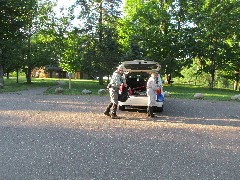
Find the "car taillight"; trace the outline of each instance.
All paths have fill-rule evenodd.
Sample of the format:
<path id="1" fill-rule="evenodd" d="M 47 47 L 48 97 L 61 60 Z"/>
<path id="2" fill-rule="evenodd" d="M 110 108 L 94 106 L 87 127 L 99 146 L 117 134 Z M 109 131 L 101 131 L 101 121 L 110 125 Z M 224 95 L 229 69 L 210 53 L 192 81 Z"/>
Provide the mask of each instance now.
<path id="1" fill-rule="evenodd" d="M 133 89 L 129 88 L 129 95 L 132 95 L 132 90 Z"/>

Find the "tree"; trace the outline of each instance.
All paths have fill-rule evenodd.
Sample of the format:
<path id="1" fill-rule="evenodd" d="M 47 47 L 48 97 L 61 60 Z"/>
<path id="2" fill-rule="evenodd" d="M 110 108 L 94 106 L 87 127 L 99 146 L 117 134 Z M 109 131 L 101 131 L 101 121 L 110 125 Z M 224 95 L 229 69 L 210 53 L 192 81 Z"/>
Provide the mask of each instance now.
<path id="1" fill-rule="evenodd" d="M 21 43 L 21 40 L 23 36 L 22 28 L 24 28 L 26 24 L 24 20 L 26 13 L 25 6 L 26 8 L 26 2 L 22 0 L 23 1 L 11 0 L 1 0 L 0 3 L 0 53 L 0 83 L 4 84 L 3 83 L 3 77 L 4 67 L 10 64 L 13 64 L 11 60 L 13 56 L 11 56 L 11 51 L 13 51 L 13 48 L 19 47 Z M 15 51 L 14 56 L 16 52 L 17 51 Z"/>
<path id="2" fill-rule="evenodd" d="M 53 5 L 52 2 L 41 0 L 32 0 L 28 1 L 18 0 L 2 0 L 0 5 L 1 15 L 0 21 L 1 25 L 0 36 L 1 39 L 0 44 L 0 48 L 2 52 L 0 64 L 8 73 L 14 69 L 24 68 L 26 71 L 27 82 L 30 83 L 31 81 L 31 72 L 35 65 L 44 64 L 39 62 L 39 49 L 41 46 L 36 45 L 37 39 L 37 34 L 44 29 L 46 30 L 49 23 L 49 18 L 52 14 L 52 9 Z M 38 55 L 34 54 L 34 52 L 38 52 Z M 0 74 L 0 80 L 2 77 Z M 3 72 L 3 68 L 1 68 Z M 43 60 L 44 58 L 40 59 Z"/>
<path id="3" fill-rule="evenodd" d="M 131 7 L 133 8 L 127 7 L 125 12 L 125 16 L 120 27 L 119 26 L 120 35 L 126 39 L 121 41 L 123 47 L 126 53 L 125 58 L 128 59 L 144 59 L 153 60 L 159 62 L 166 74 L 176 74 L 180 71 L 174 71 L 180 68 L 178 60 L 182 58 L 180 42 L 179 38 L 180 32 L 180 28 L 178 29 L 177 25 L 172 21 L 172 17 L 173 13 L 171 15 L 170 11 L 173 1 L 169 1 L 169 2 L 153 0 L 144 2 L 135 0 L 137 1 L 127 1 L 127 3 L 133 5 L 133 6 L 137 4 L 137 8 Z"/>
<path id="4" fill-rule="evenodd" d="M 239 17 L 239 1 L 233 0 L 224 1 L 220 3 L 213 1 L 207 1 L 201 0 L 196 3 L 192 1 L 188 1 L 188 8 L 189 17 L 194 23 L 193 31 L 192 32 L 195 38 L 195 47 L 193 52 L 192 50 L 192 54 L 196 55 L 201 61 L 203 71 L 210 73 L 209 86 L 212 90 L 214 86 L 215 71 L 224 69 L 226 64 L 233 63 L 233 60 L 230 55 L 229 50 L 231 51 L 229 41 L 231 41 L 237 37 L 239 38 L 239 25 L 238 21 Z"/>
<path id="5" fill-rule="evenodd" d="M 99 84 L 103 84 L 103 76 L 108 74 L 111 69 L 118 64 L 120 60 L 116 57 L 119 57 L 119 47 L 117 43 L 118 35 L 115 29 L 117 21 L 120 17 L 120 13 L 119 8 L 121 1 L 119 0 L 114 1 L 106 0 L 94 0 L 88 1 L 80 0 L 76 2 L 76 6 L 80 6 L 82 8 L 78 18 L 82 21 L 83 27 L 78 28 L 78 31 L 82 33 L 80 35 L 83 39 L 87 39 L 87 42 L 81 46 L 81 50 L 84 47 L 83 55 L 81 57 L 81 65 L 82 69 L 93 75 L 99 77 Z"/>
<path id="6" fill-rule="evenodd" d="M 27 49 L 27 54 L 24 62 L 26 69 L 26 74 L 27 82 L 31 84 L 31 73 L 33 68 L 41 66 L 48 64 L 55 60 L 51 58 L 51 54 L 53 54 L 50 47 L 52 40 L 51 36 L 52 36 L 51 32 L 52 32 L 51 28 L 53 28 L 53 18 L 55 15 L 52 10 L 55 4 L 54 2 L 42 0 L 30 0 L 28 6 L 28 10 L 26 18 L 27 24 L 27 25 L 24 30 L 25 30 L 25 39 L 24 39 L 27 46 L 25 46 Z M 41 34 L 46 34 L 47 36 L 45 37 L 50 37 L 49 39 L 45 38 L 41 38 Z M 42 42 L 40 41 L 43 40 Z"/>

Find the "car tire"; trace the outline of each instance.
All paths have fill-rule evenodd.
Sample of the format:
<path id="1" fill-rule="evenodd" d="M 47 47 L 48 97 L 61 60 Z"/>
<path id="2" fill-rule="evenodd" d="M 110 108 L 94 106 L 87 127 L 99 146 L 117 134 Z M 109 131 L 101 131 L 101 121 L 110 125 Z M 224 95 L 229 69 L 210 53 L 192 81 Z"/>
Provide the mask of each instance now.
<path id="1" fill-rule="evenodd" d="M 124 111 L 125 111 L 125 106 L 124 105 L 120 106 L 119 104 L 119 110 Z"/>

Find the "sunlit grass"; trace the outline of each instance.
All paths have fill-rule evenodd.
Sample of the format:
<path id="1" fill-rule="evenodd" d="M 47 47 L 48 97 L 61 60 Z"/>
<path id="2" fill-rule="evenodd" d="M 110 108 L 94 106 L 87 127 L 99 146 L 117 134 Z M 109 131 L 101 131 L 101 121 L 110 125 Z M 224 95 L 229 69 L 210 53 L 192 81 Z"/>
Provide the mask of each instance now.
<path id="1" fill-rule="evenodd" d="M 24 90 L 26 90 L 30 88 L 45 87 L 50 87 L 56 85 L 56 81 L 57 82 L 55 79 L 45 78 L 44 79 L 38 78 L 32 78 L 32 83 L 28 84 L 25 77 L 19 77 L 17 83 L 17 78 L 15 77 L 11 77 L 8 79 L 4 78 L 4 88 L 2 89 L 0 89 L 0 93 L 3 92 L 14 92 Z"/>
<path id="2" fill-rule="evenodd" d="M 99 89 L 106 89 L 106 83 L 103 84 L 105 85 L 99 85 L 98 81 L 96 80 L 82 80 L 76 79 L 78 80 L 72 79 L 70 83 L 68 79 L 64 79 L 58 80 L 60 79 L 56 80 L 61 82 L 56 84 L 58 84 L 58 85 L 54 87 L 48 89 L 46 93 L 49 94 L 54 94 L 57 87 L 62 87 L 64 89 L 64 93 L 62 94 L 71 95 L 76 95 L 81 94 L 81 93 L 84 89 L 91 90 L 92 92 L 92 94 L 97 94 Z M 71 84 L 69 87 L 69 83 Z M 68 88 L 71 87 L 71 89 Z"/>
<path id="3" fill-rule="evenodd" d="M 240 94 L 240 92 L 228 89 L 224 89 L 214 88 L 213 90 L 209 88 L 205 87 L 195 86 L 191 85 L 173 84 L 172 86 L 168 85 L 164 85 L 163 90 L 169 92 L 171 98 L 193 99 L 195 93 L 203 93 L 204 95 L 204 99 L 207 100 L 221 100 L 223 101 L 230 100 L 232 95 L 233 96 L 239 94 Z"/>
<path id="4" fill-rule="evenodd" d="M 49 87 L 45 93 L 46 94 L 55 94 L 55 90 L 58 86 L 64 89 L 64 95 L 80 95 L 83 89 L 91 90 L 93 95 L 97 95 L 99 89 L 106 89 L 106 81 L 103 85 L 99 85 L 98 80 L 88 80 L 72 79 L 70 83 L 71 83 L 71 89 L 69 89 L 69 79 L 47 78 L 32 78 L 32 83 L 27 85 L 25 77 L 20 77 L 18 83 L 16 82 L 16 78 L 12 78 L 8 79 L 4 79 L 4 88 L 0 89 L 0 93 L 3 92 L 13 92 L 23 90 L 40 87 Z M 240 94 L 240 92 L 229 89 L 224 89 L 214 88 L 213 90 L 206 87 L 182 84 L 178 84 L 174 83 L 172 86 L 164 84 L 163 90 L 169 92 L 170 98 L 193 99 L 195 93 L 203 93 L 205 96 L 204 100 L 219 100 L 224 101 L 231 100 L 232 96 Z"/>

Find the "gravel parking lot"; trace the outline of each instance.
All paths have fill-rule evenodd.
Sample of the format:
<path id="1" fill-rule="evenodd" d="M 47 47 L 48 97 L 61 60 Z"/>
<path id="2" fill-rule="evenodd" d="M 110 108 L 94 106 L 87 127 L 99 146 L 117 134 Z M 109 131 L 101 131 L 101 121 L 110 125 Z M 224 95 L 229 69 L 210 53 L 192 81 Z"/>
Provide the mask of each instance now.
<path id="1" fill-rule="evenodd" d="M 7 94 L 0 94 L 0 179 L 25 179 L 77 179 L 121 179 L 179 179 L 208 180 L 206 179 L 236 180 L 240 179 L 240 103 L 232 101 L 227 102 L 199 100 L 183 100 L 167 98 L 164 103 L 164 112 L 159 114 L 155 122 L 147 118 L 145 110 L 139 109 L 129 109 L 125 111 L 118 111 L 118 115 L 122 116 L 120 120 L 112 120 L 102 114 L 109 100 L 109 96 L 79 96 L 41 95 L 44 88 L 38 91 L 29 91 Z"/>

